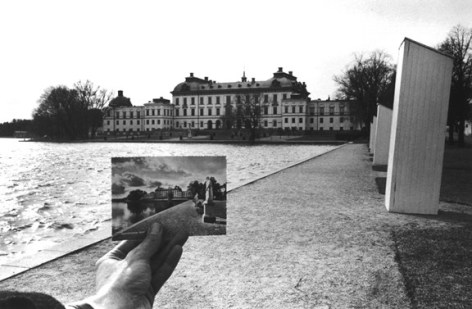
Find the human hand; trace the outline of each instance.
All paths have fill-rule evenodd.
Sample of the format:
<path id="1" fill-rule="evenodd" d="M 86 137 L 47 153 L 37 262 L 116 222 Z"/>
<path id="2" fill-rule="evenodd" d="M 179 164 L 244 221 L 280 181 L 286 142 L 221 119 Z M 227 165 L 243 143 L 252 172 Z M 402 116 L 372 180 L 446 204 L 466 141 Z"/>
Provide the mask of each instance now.
<path id="1" fill-rule="evenodd" d="M 166 243 L 162 241 L 163 233 L 162 226 L 154 222 L 144 241 L 140 243 L 135 241 L 123 241 L 117 246 L 97 261 L 97 272 L 96 276 L 97 294 L 84 301 L 96 309 L 107 308 L 151 308 L 156 294 L 171 275 L 178 263 L 182 253 L 182 247 L 189 236 L 184 233 L 180 233 Z"/>

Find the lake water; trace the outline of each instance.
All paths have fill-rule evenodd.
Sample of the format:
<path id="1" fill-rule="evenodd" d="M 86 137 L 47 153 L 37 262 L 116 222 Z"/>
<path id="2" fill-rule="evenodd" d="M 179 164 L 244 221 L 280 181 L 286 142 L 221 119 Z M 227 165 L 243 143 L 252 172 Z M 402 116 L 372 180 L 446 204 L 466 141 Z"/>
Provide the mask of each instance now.
<path id="1" fill-rule="evenodd" d="M 0 169 L 3 173 L 0 182 L 0 264 L 7 259 L 17 258 L 81 235 L 100 228 L 100 224 L 111 218 L 111 156 L 181 156 L 218 155 L 227 157 L 227 173 L 228 189 L 234 188 L 290 165 L 333 149 L 335 146 L 289 145 L 270 145 L 248 146 L 212 144 L 130 143 L 59 143 L 23 142 L 21 140 L 0 138 Z"/>

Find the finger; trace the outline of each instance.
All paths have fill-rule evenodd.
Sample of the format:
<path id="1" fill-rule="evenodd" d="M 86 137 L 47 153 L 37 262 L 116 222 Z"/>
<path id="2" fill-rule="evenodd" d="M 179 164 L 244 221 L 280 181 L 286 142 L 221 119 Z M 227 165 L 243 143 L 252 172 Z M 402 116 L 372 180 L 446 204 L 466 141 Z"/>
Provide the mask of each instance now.
<path id="1" fill-rule="evenodd" d="M 127 240 L 128 241 L 123 241 L 121 242 L 97 261 L 97 264 L 101 263 L 104 260 L 108 259 L 121 260 L 125 258 L 130 251 L 136 247 L 140 243 L 139 241 L 135 241 Z"/>
<path id="2" fill-rule="evenodd" d="M 131 258 L 141 259 L 145 259 L 149 260 L 158 250 L 161 244 L 162 234 L 162 226 L 156 222 L 152 224 L 150 231 L 149 229 L 147 236 L 142 243 L 141 243 L 127 255 Z"/>
<path id="3" fill-rule="evenodd" d="M 153 290 L 157 293 L 171 275 L 175 269 L 181 257 L 182 253 L 182 247 L 179 245 L 175 245 L 171 250 L 165 261 L 153 274 L 151 283 Z"/>
<path id="4" fill-rule="evenodd" d="M 173 248 L 174 246 L 178 245 L 181 247 L 184 245 L 188 238 L 188 234 L 187 233 L 183 231 L 179 231 L 168 243 L 151 258 L 151 265 L 152 271 L 154 271 L 162 265 Z"/>

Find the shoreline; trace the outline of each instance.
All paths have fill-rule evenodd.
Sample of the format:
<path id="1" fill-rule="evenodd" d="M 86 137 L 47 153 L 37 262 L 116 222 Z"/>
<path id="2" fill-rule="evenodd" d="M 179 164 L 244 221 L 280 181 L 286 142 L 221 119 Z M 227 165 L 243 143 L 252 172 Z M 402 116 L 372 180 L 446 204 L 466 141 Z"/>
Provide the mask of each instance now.
<path id="1" fill-rule="evenodd" d="M 368 308 L 376 307 L 403 308 L 412 307 L 402 268 L 397 259 L 398 238 L 392 238 L 392 233 L 425 229 L 441 230 L 447 227 L 459 227 L 463 224 L 459 216 L 451 218 L 441 214 L 437 216 L 423 216 L 388 213 L 375 183 L 375 177 L 384 176 L 385 172 L 373 171 L 365 145 L 351 143 L 230 191 L 229 194 L 227 236 L 191 237 L 184 248 L 184 253 L 177 269 L 157 296 L 154 308 L 204 307 L 209 308 L 241 307 L 300 308 L 310 307 L 331 308 L 357 307 Z M 93 294 L 94 262 L 117 243 L 105 240 L 0 282 L 0 289 L 13 288 L 48 293 L 66 303 Z M 441 202 L 439 207 L 448 213 L 471 212 L 470 207 Z M 51 282 L 50 278 L 61 276 L 61 280 Z"/>

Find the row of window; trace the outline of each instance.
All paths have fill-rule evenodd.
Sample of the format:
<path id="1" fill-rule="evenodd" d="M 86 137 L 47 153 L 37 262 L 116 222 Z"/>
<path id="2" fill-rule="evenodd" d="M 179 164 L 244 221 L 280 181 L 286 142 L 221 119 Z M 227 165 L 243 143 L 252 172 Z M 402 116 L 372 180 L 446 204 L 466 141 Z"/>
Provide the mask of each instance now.
<path id="1" fill-rule="evenodd" d="M 249 95 L 241 96 L 239 95 L 235 96 L 236 100 L 236 103 L 240 103 L 244 102 L 248 102 L 252 101 L 258 103 L 261 98 L 263 103 L 269 103 L 270 96 L 267 94 L 263 95 Z M 221 96 L 212 97 L 211 95 L 206 98 L 206 102 L 209 106 L 213 104 L 213 98 L 215 98 L 215 104 L 221 104 Z M 232 104 L 231 95 L 226 95 L 228 96 L 224 96 L 225 100 L 225 104 Z M 272 94 L 272 103 L 278 102 L 278 94 Z M 205 105 L 205 97 L 201 96 L 199 98 L 199 105 Z M 195 106 L 196 101 L 196 97 L 190 97 L 190 104 Z M 177 97 L 175 100 L 175 105 L 179 105 L 181 98 Z M 187 97 L 184 97 L 182 102 L 185 106 L 188 102 Z M 283 100 L 287 99 L 288 96 L 285 92 L 282 96 Z"/>
<path id="2" fill-rule="evenodd" d="M 152 119 L 151 120 L 147 119 L 146 121 L 146 125 L 152 124 L 152 125 L 156 124 L 156 120 Z M 164 119 L 163 122 L 164 125 L 170 125 L 172 121 Z M 122 120 L 122 125 L 126 125 L 127 123 L 127 121 L 126 120 Z M 134 124 L 133 120 L 129 120 L 129 125 L 133 125 Z M 141 125 L 140 120 L 136 120 L 136 125 Z M 159 119 L 157 119 L 157 124 L 159 125 L 161 124 L 161 120 Z M 116 120 L 115 124 L 117 125 L 121 124 L 119 120 Z M 107 125 L 110 125 L 110 120 L 107 120 Z"/>

